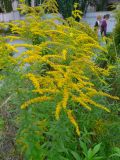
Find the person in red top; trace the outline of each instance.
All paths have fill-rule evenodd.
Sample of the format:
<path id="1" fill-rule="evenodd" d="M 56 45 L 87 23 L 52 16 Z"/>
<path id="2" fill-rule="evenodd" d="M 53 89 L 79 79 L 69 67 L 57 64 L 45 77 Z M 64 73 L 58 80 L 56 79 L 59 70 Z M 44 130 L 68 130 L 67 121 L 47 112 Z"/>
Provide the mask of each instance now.
<path id="1" fill-rule="evenodd" d="M 103 36 L 107 36 L 107 20 L 109 19 L 110 15 L 108 13 L 106 16 L 105 14 L 101 23 L 101 35 Z"/>

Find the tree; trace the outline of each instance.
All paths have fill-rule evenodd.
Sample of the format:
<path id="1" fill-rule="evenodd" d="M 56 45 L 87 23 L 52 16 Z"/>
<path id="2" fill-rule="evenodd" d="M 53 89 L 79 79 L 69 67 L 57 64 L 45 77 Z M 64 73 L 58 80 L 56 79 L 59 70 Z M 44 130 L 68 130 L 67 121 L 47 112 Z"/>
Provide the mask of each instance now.
<path id="1" fill-rule="evenodd" d="M 79 5 L 78 9 L 82 11 L 84 13 L 85 13 L 88 5 L 92 3 L 95 3 L 97 1 L 95 0 L 57 0 L 59 7 L 59 12 L 62 13 L 63 17 L 66 18 L 71 16 L 74 4 L 74 3 L 78 3 Z"/>
<path id="2" fill-rule="evenodd" d="M 13 8 L 12 7 L 12 0 L 1 0 L 1 4 L 0 4 L 3 12 L 11 12 Z"/>
<path id="3" fill-rule="evenodd" d="M 106 9 L 106 7 L 108 3 L 108 0 L 101 0 L 96 2 L 97 6 L 97 11 L 107 10 Z"/>
<path id="4" fill-rule="evenodd" d="M 63 17 L 66 18 L 71 16 L 74 4 L 75 3 L 80 3 L 80 0 L 57 0 L 59 7 L 59 12 L 62 13 Z"/>

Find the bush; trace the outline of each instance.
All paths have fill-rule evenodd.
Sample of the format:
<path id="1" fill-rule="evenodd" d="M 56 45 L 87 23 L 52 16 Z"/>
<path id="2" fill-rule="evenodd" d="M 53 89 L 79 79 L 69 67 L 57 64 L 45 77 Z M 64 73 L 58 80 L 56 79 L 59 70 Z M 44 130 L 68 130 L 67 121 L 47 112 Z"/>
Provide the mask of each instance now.
<path id="1" fill-rule="evenodd" d="M 13 33 L 17 33 L 18 37 L 10 36 L 4 37 L 3 45 L 8 46 L 7 51 L 7 58 L 0 57 L 0 61 L 4 62 L 9 59 L 10 48 L 16 52 L 17 47 L 26 47 L 27 50 L 19 56 L 11 59 L 16 62 L 8 67 L 6 62 L 3 68 L 4 82 L 1 88 L 0 97 L 4 97 L 10 94 L 14 95 L 10 102 L 11 106 L 15 106 L 18 108 L 17 115 L 14 119 L 18 127 L 16 141 L 19 150 L 25 159 L 36 159 L 62 160 L 66 159 L 73 160 L 74 157 L 79 156 L 83 158 L 91 157 L 92 153 L 92 159 L 98 158 L 100 153 L 100 145 L 95 145 L 104 139 L 108 142 L 103 143 L 103 147 L 110 143 L 106 140 L 105 135 L 106 131 L 110 132 L 111 128 L 107 126 L 108 120 L 115 122 L 114 120 L 110 119 L 111 115 L 110 111 L 112 108 L 109 102 L 110 98 L 118 100 L 120 98 L 109 95 L 110 87 L 105 82 L 106 77 L 109 75 L 109 68 L 107 69 L 100 68 L 93 59 L 102 51 L 106 52 L 106 50 L 100 46 L 91 29 L 86 25 L 76 22 L 74 18 L 69 18 L 65 20 L 58 18 L 61 23 L 59 25 L 54 22 L 54 18 L 50 20 L 47 19 L 43 20 L 44 10 L 50 12 L 56 12 L 56 5 L 52 8 L 49 0 L 34 9 L 30 7 L 23 6 L 25 12 L 29 13 L 24 21 L 19 21 L 10 23 L 11 29 Z M 7 45 L 5 40 L 13 40 L 16 38 L 20 38 L 25 40 L 26 44 L 21 44 Z M 5 54 L 6 48 L 2 47 L 1 54 Z M 74 16 L 78 15 L 79 12 L 74 11 Z M 111 137 L 113 133 L 109 133 L 109 137 Z M 106 153 L 104 153 L 104 157 L 107 158 Z M 84 153 L 87 147 L 86 156 Z M 92 109 L 96 106 L 96 109 Z M 47 3 L 48 7 L 45 4 Z"/>
<path id="2" fill-rule="evenodd" d="M 114 31 L 114 39 L 116 47 L 117 52 L 120 57 L 120 3 L 117 7 L 116 12 L 115 10 L 116 23 L 117 21 Z"/>

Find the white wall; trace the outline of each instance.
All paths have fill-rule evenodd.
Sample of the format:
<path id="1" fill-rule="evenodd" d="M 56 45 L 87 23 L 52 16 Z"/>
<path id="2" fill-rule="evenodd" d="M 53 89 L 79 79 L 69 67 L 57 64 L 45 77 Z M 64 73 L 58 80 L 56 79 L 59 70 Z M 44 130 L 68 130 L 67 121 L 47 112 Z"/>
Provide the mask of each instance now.
<path id="1" fill-rule="evenodd" d="M 19 20 L 20 19 L 20 15 L 18 11 L 13 11 L 9 13 L 0 13 L 0 22 L 8 22 L 12 20 Z"/>
<path id="2" fill-rule="evenodd" d="M 19 20 L 20 19 L 20 15 L 18 11 L 17 12 L 18 2 L 17 0 L 14 0 L 12 4 L 13 10 L 12 12 L 8 13 L 0 13 L 0 22 L 8 22 L 12 20 Z"/>

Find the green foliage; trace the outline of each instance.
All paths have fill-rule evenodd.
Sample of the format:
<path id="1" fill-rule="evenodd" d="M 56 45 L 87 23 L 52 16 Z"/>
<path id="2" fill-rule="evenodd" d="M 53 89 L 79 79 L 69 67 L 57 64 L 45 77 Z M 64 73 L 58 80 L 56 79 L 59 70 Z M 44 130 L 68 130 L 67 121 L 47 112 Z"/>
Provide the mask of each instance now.
<path id="1" fill-rule="evenodd" d="M 4 126 L 4 121 L 2 117 L 0 119 L 0 131 L 1 131 L 3 130 Z M 0 137 L 2 133 L 0 132 Z"/>
<path id="2" fill-rule="evenodd" d="M 72 16 L 73 7 L 75 2 L 78 2 L 78 0 L 77 1 L 73 0 L 57 0 L 59 7 L 59 12 L 62 13 L 62 14 L 64 18 L 68 18 L 68 17 Z"/>
<path id="3" fill-rule="evenodd" d="M 102 11 L 106 9 L 107 1 L 108 0 L 100 0 L 97 5 L 97 11 Z"/>
<path id="4" fill-rule="evenodd" d="M 116 147 L 114 149 L 113 147 L 114 154 L 113 154 L 109 157 L 119 157 L 120 159 L 120 148 Z"/>
<path id="5" fill-rule="evenodd" d="M 10 105 L 10 111 L 16 116 L 12 116 L 12 122 L 16 124 L 17 136 L 13 138 L 16 139 L 16 143 L 18 151 L 23 157 L 24 160 L 46 160 L 44 159 L 53 160 L 95 160 L 100 159 L 105 160 L 109 160 L 109 158 L 114 158 L 114 156 L 109 157 L 113 151 L 113 147 L 120 147 L 119 138 L 120 132 L 119 101 L 114 102 L 108 98 L 103 97 L 97 94 L 93 98 L 96 102 L 106 106 L 113 112 L 107 113 L 101 110 L 95 109 L 89 112 L 79 103 L 69 100 L 68 108 L 74 111 L 74 115 L 81 129 L 81 133 L 80 137 L 76 135 L 74 126 L 72 126 L 63 108 L 61 110 L 61 118 L 57 120 L 55 118 L 55 111 L 57 102 L 61 100 L 62 96 L 60 95 L 54 94 L 54 100 L 52 101 L 33 103 L 29 107 L 24 110 L 19 109 L 21 105 L 28 100 L 39 96 L 38 93 L 33 92 L 34 87 L 30 81 L 25 76 L 25 74 L 30 73 L 38 74 L 40 77 L 45 78 L 48 71 L 52 71 L 54 68 L 44 61 L 44 63 L 40 63 L 34 59 L 38 57 L 42 58 L 45 56 L 53 56 L 56 52 L 60 55 L 63 49 L 68 51 L 67 61 L 64 61 L 64 65 L 69 66 L 71 59 L 71 55 L 75 55 L 80 52 L 80 54 L 77 58 L 77 60 L 84 55 L 84 59 L 75 65 L 74 69 L 77 65 L 84 68 L 85 76 L 90 77 L 91 81 L 98 90 L 100 89 L 107 93 L 111 92 L 118 96 L 118 91 L 113 92 L 114 87 L 118 88 L 120 77 L 118 76 L 120 69 L 118 60 L 116 56 L 114 61 L 111 61 L 107 54 L 111 51 L 112 46 L 107 53 L 99 52 L 95 45 L 98 45 L 97 39 L 87 24 L 78 23 L 72 18 L 68 18 L 67 21 L 61 20 L 61 25 L 57 25 L 51 20 L 44 20 L 41 18 L 44 14 L 43 7 L 40 13 L 41 6 L 32 11 L 32 8 L 27 8 L 29 12 L 26 21 L 22 21 L 10 24 L 13 33 L 17 33 L 25 40 L 27 44 L 13 45 L 11 49 L 9 44 L 6 50 L 6 40 L 14 38 L 16 37 L 0 38 L 1 47 L 3 45 L 0 49 L 1 53 L 0 61 L 2 65 L 2 74 L 5 77 L 3 82 L 0 86 L 0 104 L 2 104 L 7 97 L 12 96 L 9 102 L 6 103 Z M 87 66 L 89 62 L 85 60 L 89 55 L 89 50 L 93 47 L 92 51 L 95 56 L 102 55 L 101 61 L 104 56 L 108 64 L 116 65 L 111 67 L 113 76 L 107 77 L 102 75 L 100 81 L 98 81 L 98 77 L 93 74 Z M 14 59 L 16 63 L 12 63 L 13 59 L 10 55 L 11 51 L 16 53 L 15 48 L 18 48 L 15 46 L 24 46 L 28 50 L 18 57 Z M 29 65 L 25 63 L 21 63 L 24 58 L 28 58 Z M 2 119 L 0 119 L 1 129 L 3 130 L 4 123 Z M 73 78 L 72 82 L 78 83 L 77 78 Z M 94 62 L 94 57 L 90 56 L 90 62 Z M 112 42 L 105 48 L 107 49 L 114 44 Z M 49 87 L 50 83 L 47 76 L 47 86 Z M 117 149 L 115 155 L 119 156 L 119 150 Z M 44 85 L 44 78 L 39 85 Z M 60 82 L 63 76 L 57 77 Z M 108 84 L 101 83 L 105 80 L 107 80 Z M 114 85 L 111 85 L 114 77 L 115 74 Z M 82 68 L 77 71 L 77 77 Z M 31 60 L 28 55 L 33 55 Z M 63 45 L 55 45 L 58 42 Z M 95 67 L 97 67 L 98 63 L 95 63 Z M 70 48 L 71 47 L 76 50 L 74 51 Z M 57 60 L 62 63 L 61 59 Z M 48 42 L 48 46 L 46 46 L 46 42 Z M 51 42 L 55 42 L 54 46 Z M 73 91 L 77 96 L 77 92 Z M 46 95 L 50 95 L 50 93 L 46 93 Z M 91 109 L 94 105 L 90 105 Z M 68 78 L 71 76 L 69 73 Z M 85 89 L 82 85 L 83 90 Z M 53 62 L 58 62 L 54 60 Z M 117 160 L 116 158 L 112 160 Z M 82 32 L 82 36 L 80 36 Z"/>
<path id="6" fill-rule="evenodd" d="M 118 5 L 117 6 L 115 11 L 115 15 L 116 21 L 117 22 L 114 30 L 114 35 L 113 35 L 116 48 L 117 53 L 119 56 L 120 58 L 120 4 Z"/>
<path id="7" fill-rule="evenodd" d="M 115 29 L 114 38 L 115 42 L 118 54 L 120 55 L 120 33 L 119 35 L 120 31 L 120 23 L 119 23 L 117 24 L 116 25 Z"/>
<path id="8" fill-rule="evenodd" d="M 33 87 L 29 81 L 23 79 L 24 71 L 19 73 L 16 69 L 11 72 L 7 72 L 6 78 L 3 84 L 0 88 L 0 105 L 4 101 L 5 97 L 9 97 L 12 93 L 13 97 L 8 103 L 11 107 L 10 111 L 17 115 L 11 119 L 16 125 L 18 129 L 17 133 L 16 142 L 18 149 L 19 153 L 23 155 L 25 160 L 27 160 L 35 157 L 36 160 L 48 158 L 50 160 L 65 160 L 63 159 L 69 160 L 73 160 L 80 156 L 81 160 L 85 159 L 85 155 L 83 153 L 84 151 L 86 154 L 86 156 L 93 154 L 94 147 L 98 144 L 102 142 L 102 144 L 98 154 L 95 154 L 94 157 L 105 157 L 104 160 L 105 160 L 113 153 L 112 148 L 115 146 L 119 146 L 119 138 L 120 132 L 119 127 L 120 123 L 120 119 L 117 112 L 119 108 L 119 103 L 117 106 L 117 103 L 110 106 L 110 104 L 104 99 L 99 97 L 97 101 L 103 101 L 103 103 L 107 103 L 112 110 L 111 114 L 98 110 L 97 109 L 91 112 L 87 112 L 86 110 L 80 109 L 79 112 L 76 108 L 75 116 L 77 117 L 78 121 L 81 125 L 81 134 L 80 138 L 76 136 L 74 131 L 74 127 L 70 125 L 70 123 L 63 111 L 60 119 L 56 122 L 54 115 L 55 106 L 55 102 L 50 102 L 40 103 L 33 105 L 26 110 L 20 110 L 19 106 L 25 101 L 29 98 L 33 98 L 34 97 L 31 91 Z M 85 152 L 85 148 L 84 146 L 84 150 L 80 144 L 81 140 L 87 148 L 87 151 Z M 118 160 L 115 156 L 114 160 Z"/>
<path id="9" fill-rule="evenodd" d="M 95 145 L 93 149 L 89 148 L 91 149 L 87 149 L 87 147 L 85 143 L 81 141 L 80 144 L 81 148 L 83 149 L 83 153 L 85 157 L 84 160 L 95 160 L 100 159 L 103 157 L 98 157 L 97 154 L 99 152 L 101 144 L 99 144 Z"/>

